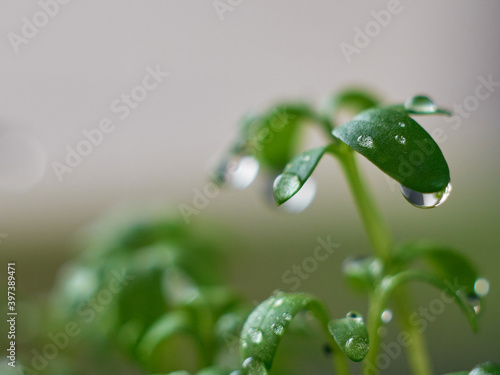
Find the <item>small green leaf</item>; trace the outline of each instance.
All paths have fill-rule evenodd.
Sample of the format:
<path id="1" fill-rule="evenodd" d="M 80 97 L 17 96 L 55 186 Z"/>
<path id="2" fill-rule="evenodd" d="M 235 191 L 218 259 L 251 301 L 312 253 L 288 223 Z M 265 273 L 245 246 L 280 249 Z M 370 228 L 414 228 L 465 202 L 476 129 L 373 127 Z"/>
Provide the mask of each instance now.
<path id="1" fill-rule="evenodd" d="M 365 90 L 357 89 L 346 89 L 346 90 L 337 95 L 333 96 L 330 101 L 330 113 L 336 113 L 340 108 L 352 109 L 356 113 L 366 110 L 370 108 L 374 107 L 379 104 L 379 99 L 373 94 Z"/>
<path id="2" fill-rule="evenodd" d="M 260 304 L 250 315 L 244 325 L 242 330 L 240 342 L 242 363 L 243 370 L 251 374 L 264 374 L 270 371 L 277 349 L 283 335 L 288 329 L 292 319 L 303 309 L 311 311 L 320 322 L 326 333 L 327 332 L 328 316 L 324 305 L 316 299 L 306 294 L 298 293 L 288 293 L 278 292 L 271 297 Z"/>
<path id="3" fill-rule="evenodd" d="M 445 189 L 450 181 L 449 169 L 445 159 L 439 147 L 429 134 L 414 120 L 406 114 L 400 111 L 392 109 L 372 109 L 361 113 L 345 125 L 334 130 L 333 135 L 368 159 L 384 172 L 409 189 L 424 193 L 431 193 L 440 191 Z"/>
<path id="4" fill-rule="evenodd" d="M 344 274 L 350 286 L 357 290 L 362 291 L 373 290 L 378 283 L 376 282 L 382 278 L 383 265 L 379 260 L 373 257 L 359 257 L 357 258 L 349 258 L 344 261 L 342 268 Z"/>
<path id="5" fill-rule="evenodd" d="M 407 265 L 416 260 L 422 259 L 432 268 L 441 279 L 450 282 L 454 282 L 461 286 L 457 289 L 463 289 L 469 296 L 475 293 L 474 287 L 478 276 L 476 271 L 469 259 L 457 251 L 447 246 L 428 241 L 420 240 L 422 241 L 411 242 L 403 245 L 398 248 L 394 257 L 395 262 L 402 266 Z"/>
<path id="6" fill-rule="evenodd" d="M 293 196 L 300 190 L 312 173 L 323 156 L 330 146 L 323 146 L 302 153 L 293 158 L 285 167 L 282 174 L 277 177 L 274 183 L 273 188 L 274 196 L 277 204 L 281 205 Z"/>
<path id="7" fill-rule="evenodd" d="M 481 364 L 474 367 L 469 374 L 470 375 L 500 375 L 500 366 L 497 364 L 490 362 L 486 362 Z"/>
<path id="8" fill-rule="evenodd" d="M 188 313 L 184 311 L 180 310 L 178 311 L 169 312 L 152 325 L 142 338 L 137 348 L 138 356 L 146 363 L 150 362 L 152 354 L 159 344 L 173 336 L 175 334 L 183 332 L 193 333 L 193 324 Z"/>
<path id="9" fill-rule="evenodd" d="M 445 292 L 453 298 L 459 307 L 466 316 L 474 332 L 477 331 L 477 316 L 473 307 L 463 299 L 463 294 L 460 289 L 457 289 L 457 286 L 450 283 L 444 282 L 438 277 L 434 275 L 421 271 L 406 271 L 384 278 L 381 283 L 380 304 L 385 305 L 393 291 L 401 284 L 412 281 L 421 281 L 433 286 Z"/>
<path id="10" fill-rule="evenodd" d="M 331 321 L 328 325 L 329 330 L 341 350 L 352 360 L 358 362 L 364 359 L 369 349 L 369 343 L 368 332 L 361 315 L 354 312 L 349 312 L 345 318 Z"/>

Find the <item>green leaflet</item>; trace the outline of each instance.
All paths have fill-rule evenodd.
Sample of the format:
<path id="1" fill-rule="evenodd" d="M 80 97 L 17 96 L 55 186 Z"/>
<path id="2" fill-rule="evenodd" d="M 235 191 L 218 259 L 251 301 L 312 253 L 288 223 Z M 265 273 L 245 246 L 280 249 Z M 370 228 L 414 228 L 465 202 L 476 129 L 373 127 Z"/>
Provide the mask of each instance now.
<path id="1" fill-rule="evenodd" d="M 329 330 L 339 347 L 347 356 L 351 360 L 358 362 L 364 359 L 369 349 L 369 341 L 367 329 L 361 315 L 355 312 L 349 312 L 345 318 L 330 321 L 328 325 Z"/>
<path id="2" fill-rule="evenodd" d="M 407 243 L 399 247 L 394 255 L 394 261 L 396 265 L 402 267 L 420 259 L 424 260 L 442 280 L 451 283 L 456 283 L 467 295 L 471 295 L 475 294 L 474 286 L 478 276 L 476 271 L 469 259 L 457 251 L 449 247 L 429 241 L 421 240 Z"/>
<path id="3" fill-rule="evenodd" d="M 439 147 L 429 134 L 414 120 L 401 110 L 387 109 L 372 109 L 355 116 L 353 120 L 333 131 L 333 135 L 368 159 L 384 172 L 408 188 L 423 193 L 437 192 L 445 189 L 450 181 L 449 169 L 445 159 Z"/>
<path id="4" fill-rule="evenodd" d="M 250 315 L 245 323 L 241 333 L 240 346 L 240 351 L 242 362 L 242 368 L 244 372 L 254 375 L 261 374 L 266 374 L 270 371 L 273 361 L 275 355 L 283 334 L 287 331 L 292 319 L 303 309 L 311 311 L 319 321 L 327 333 L 328 316 L 324 305 L 316 299 L 306 294 L 298 293 L 297 294 L 278 292 L 260 304 Z"/>
<path id="5" fill-rule="evenodd" d="M 276 203 L 281 205 L 293 196 L 300 190 L 312 173 L 323 156 L 330 146 L 323 146 L 302 153 L 293 158 L 285 167 L 282 174 L 276 178 L 273 187 L 273 191 Z"/>
<path id="6" fill-rule="evenodd" d="M 405 271 L 392 276 L 388 276 L 382 280 L 378 298 L 380 298 L 379 303 L 383 306 L 386 304 L 391 294 L 400 285 L 412 281 L 421 281 L 433 286 L 445 292 L 452 297 L 462 311 L 466 316 L 474 332 L 477 331 L 477 317 L 474 308 L 467 302 L 463 300 L 463 296 L 460 290 L 457 286 L 450 283 L 444 282 L 438 277 L 422 271 Z"/>

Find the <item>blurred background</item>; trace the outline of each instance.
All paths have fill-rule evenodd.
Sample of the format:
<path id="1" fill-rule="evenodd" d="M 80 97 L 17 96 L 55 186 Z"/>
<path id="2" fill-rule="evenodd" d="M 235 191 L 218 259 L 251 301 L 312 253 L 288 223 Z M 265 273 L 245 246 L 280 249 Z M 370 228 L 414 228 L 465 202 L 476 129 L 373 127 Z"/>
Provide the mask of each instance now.
<path id="1" fill-rule="evenodd" d="M 500 209 L 498 163 L 500 159 L 498 120 L 500 113 L 499 17 L 500 5 L 497 1 L 314 1 L 210 1 L 193 2 L 112 0 L 73 1 L 46 8 L 50 2 L 7 1 L 0 4 L 0 56 L 0 259 L 17 262 L 18 298 L 28 301 L 42 300 L 53 287 L 61 266 L 82 251 L 76 241 L 87 227 L 110 211 L 179 213 L 179 204 L 192 205 L 197 191 L 205 189 L 208 173 L 237 135 L 237 121 L 248 111 L 261 111 L 282 100 L 304 99 L 318 106 L 333 92 L 353 84 L 370 88 L 391 103 L 398 103 L 415 94 L 423 93 L 459 114 L 459 120 L 446 121 L 441 117 L 423 118 L 419 121 L 429 132 L 440 131 L 440 145 L 450 167 L 454 192 L 442 207 L 422 211 L 407 204 L 397 185 L 360 157 L 361 166 L 396 240 L 425 237 L 455 246 L 474 260 L 481 274 L 490 281 L 490 291 L 478 334 L 474 335 L 458 309 L 450 304 L 425 331 L 436 373 L 465 370 L 484 360 L 500 360 L 498 347 L 500 296 L 498 213 Z M 334 316 L 343 316 L 349 309 L 365 310 L 364 299 L 348 291 L 339 269 L 347 256 L 368 254 L 370 249 L 340 170 L 334 159 L 324 158 L 315 174 L 317 196 L 308 209 L 297 215 L 276 211 L 264 193 L 269 180 L 262 173 L 247 191 L 222 191 L 192 218 L 191 226 L 216 226 L 226 252 L 227 265 L 225 279 L 251 301 L 262 301 L 277 288 L 288 290 L 282 275 L 313 252 L 319 238 L 331 237 L 341 247 L 297 288 L 324 298 Z M 426 306 L 440 294 L 424 286 L 414 287 L 418 306 Z M 99 126 L 106 130 L 94 145 L 80 146 L 80 157 L 70 156 Z M 407 369 L 403 355 L 392 362 L 386 373 L 395 374 Z M 319 145 L 319 137 L 313 131 L 306 142 Z M 390 9 L 390 18 L 380 22 L 380 11 Z M 388 337 L 396 337 L 396 325 L 390 322 Z M 318 368 L 316 373 L 328 373 L 328 369 Z M 374 36 L 360 37 L 359 30 Z"/>

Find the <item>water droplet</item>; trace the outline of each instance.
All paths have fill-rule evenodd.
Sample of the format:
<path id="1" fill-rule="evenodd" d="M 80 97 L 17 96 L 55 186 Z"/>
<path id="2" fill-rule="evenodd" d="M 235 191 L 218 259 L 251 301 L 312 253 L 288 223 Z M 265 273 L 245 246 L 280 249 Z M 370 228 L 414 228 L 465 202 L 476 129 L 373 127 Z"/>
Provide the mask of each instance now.
<path id="1" fill-rule="evenodd" d="M 276 323 L 272 325 L 271 328 L 274 334 L 278 335 L 279 336 L 283 334 L 284 328 L 282 324 Z"/>
<path id="2" fill-rule="evenodd" d="M 277 307 L 281 305 L 284 301 L 284 298 L 280 298 L 278 299 L 274 302 L 273 307 Z"/>
<path id="3" fill-rule="evenodd" d="M 351 311 L 346 314 L 346 317 L 354 320 L 358 322 L 363 322 L 363 320 L 362 316 L 358 313 L 354 311 Z"/>
<path id="4" fill-rule="evenodd" d="M 384 310 L 381 315 L 381 320 L 385 323 L 389 323 L 392 319 L 393 315 L 391 310 Z"/>
<path id="5" fill-rule="evenodd" d="M 418 113 L 434 113 L 437 111 L 437 107 L 433 101 L 429 98 L 425 96 L 414 96 L 414 97 L 407 99 L 404 104 L 405 109 L 411 112 Z"/>
<path id="6" fill-rule="evenodd" d="M 252 329 L 249 329 L 248 334 L 249 337 L 252 342 L 258 344 L 262 341 L 263 335 L 262 331 L 258 329 L 254 328 L 250 328 Z"/>
<path id="7" fill-rule="evenodd" d="M 267 374 L 267 371 L 264 364 L 260 361 L 259 360 L 252 357 L 249 357 L 244 360 L 242 364 L 242 368 L 248 371 L 247 373 L 250 375 L 263 375 Z"/>
<path id="8" fill-rule="evenodd" d="M 406 138 L 404 136 L 400 135 L 396 135 L 395 138 L 398 143 L 402 144 L 406 144 Z"/>
<path id="9" fill-rule="evenodd" d="M 353 336 L 347 340 L 345 345 L 345 349 L 348 354 L 349 358 L 359 361 L 363 359 L 367 352 L 369 347 L 368 342 L 366 339 L 360 336 Z"/>
<path id="10" fill-rule="evenodd" d="M 310 155 L 304 155 L 302 158 L 302 160 L 306 162 L 310 160 Z"/>
<path id="11" fill-rule="evenodd" d="M 370 136 L 360 135 L 357 139 L 359 145 L 363 147 L 369 148 L 373 148 L 373 140 Z"/>
<path id="12" fill-rule="evenodd" d="M 293 317 L 292 316 L 290 313 L 285 313 L 284 312 L 283 317 L 286 321 L 291 321 Z"/>
<path id="13" fill-rule="evenodd" d="M 309 178 L 299 191 L 292 197 L 278 208 L 293 213 L 299 213 L 306 209 L 312 202 L 316 194 L 317 188 L 316 182 L 311 178 Z"/>
<path id="14" fill-rule="evenodd" d="M 248 344 L 246 340 L 243 340 L 241 343 L 241 347 L 244 349 L 246 349 L 248 346 Z"/>
<path id="15" fill-rule="evenodd" d="M 481 310 L 480 299 L 478 295 L 474 293 L 467 295 L 467 300 L 474 310 L 476 314 L 479 314 L 480 310 Z"/>
<path id="16" fill-rule="evenodd" d="M 489 291 L 490 286 L 489 281 L 483 278 L 480 278 L 475 281 L 474 288 L 475 293 L 480 297 L 483 297 L 487 295 Z"/>
<path id="17" fill-rule="evenodd" d="M 398 125 L 403 128 L 407 125 L 406 124 L 402 122 L 398 122 L 400 123 Z"/>
<path id="18" fill-rule="evenodd" d="M 255 179 L 259 170 L 259 162 L 254 157 L 247 155 L 235 155 L 232 159 L 223 164 L 218 173 L 218 180 L 224 185 L 240 190 L 247 188 Z"/>
<path id="19" fill-rule="evenodd" d="M 433 208 L 438 206 L 442 204 L 446 201 L 450 194 L 452 189 L 451 183 L 450 182 L 444 190 L 432 193 L 421 193 L 410 189 L 402 185 L 401 186 L 401 191 L 403 195 L 407 200 L 410 203 L 416 207 L 421 208 Z"/>

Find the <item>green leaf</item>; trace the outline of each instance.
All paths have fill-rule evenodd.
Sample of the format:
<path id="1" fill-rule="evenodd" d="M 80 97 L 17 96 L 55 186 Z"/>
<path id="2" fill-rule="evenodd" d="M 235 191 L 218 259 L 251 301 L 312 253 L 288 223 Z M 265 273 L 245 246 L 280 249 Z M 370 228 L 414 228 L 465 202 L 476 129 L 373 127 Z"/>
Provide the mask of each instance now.
<path id="1" fill-rule="evenodd" d="M 475 294 L 474 286 L 478 276 L 474 267 L 467 257 L 455 250 L 447 246 L 428 241 L 420 240 L 422 241 L 411 242 L 403 245 L 398 248 L 394 256 L 394 260 L 399 267 L 402 267 L 420 259 L 426 262 L 442 280 L 456 283 L 461 286 L 457 289 L 462 289 L 469 295 Z"/>
<path id="2" fill-rule="evenodd" d="M 477 331 L 477 316 L 473 307 L 463 299 L 463 294 L 460 289 L 457 289 L 457 286 L 450 283 L 444 282 L 438 277 L 422 271 L 404 271 L 393 276 L 389 276 L 382 280 L 381 287 L 381 293 L 379 296 L 381 305 L 385 305 L 393 291 L 401 284 L 412 281 L 417 281 L 424 282 L 437 288 L 444 291 L 453 298 L 459 307 L 466 316 L 474 332 Z"/>
<path id="3" fill-rule="evenodd" d="M 238 148 L 240 153 L 253 155 L 262 163 L 272 169 L 282 169 L 294 154 L 299 140 L 299 135 L 300 125 L 307 121 L 317 119 L 316 115 L 308 105 L 300 103 L 298 104 L 284 104 L 275 106 L 262 116 L 253 118 L 248 124 L 244 126 L 241 144 Z"/>
<path id="4" fill-rule="evenodd" d="M 342 268 L 344 274 L 350 286 L 359 291 L 366 291 L 374 289 L 382 277 L 383 269 L 383 265 L 377 258 L 371 257 L 363 257 L 359 258 L 349 258 L 344 261 Z"/>
<path id="5" fill-rule="evenodd" d="M 379 99 L 373 94 L 365 90 L 353 88 L 354 89 L 347 89 L 343 91 L 339 94 L 333 96 L 330 101 L 330 113 L 336 113 L 340 109 L 344 108 L 352 110 L 356 113 L 363 111 L 376 106 L 379 104 Z"/>
<path id="6" fill-rule="evenodd" d="M 311 311 L 320 322 L 326 334 L 327 333 L 328 315 L 324 306 L 320 301 L 309 295 L 300 293 L 288 293 L 278 292 L 271 297 L 260 304 L 250 315 L 245 323 L 241 333 L 240 346 L 240 350 L 243 370 L 251 374 L 265 374 L 270 370 L 279 344 L 283 335 L 288 329 L 292 319 L 303 309 Z"/>
<path id="7" fill-rule="evenodd" d="M 347 356 L 351 360 L 358 362 L 364 359 L 369 349 L 369 343 L 368 332 L 361 315 L 355 312 L 350 312 L 344 318 L 331 321 L 328 325 L 329 330 L 339 347 Z"/>
<path id="8" fill-rule="evenodd" d="M 138 357 L 145 363 L 149 363 L 155 349 L 164 341 L 170 338 L 175 334 L 183 332 L 193 334 L 193 324 L 188 313 L 179 309 L 178 311 L 169 312 L 152 325 L 142 338 L 137 348 Z"/>
<path id="9" fill-rule="evenodd" d="M 469 374 L 470 375 L 500 375 L 500 366 L 497 364 L 490 362 L 486 362 L 481 364 L 474 367 Z"/>
<path id="10" fill-rule="evenodd" d="M 445 159 L 439 147 L 429 134 L 414 120 L 406 114 L 400 111 L 392 109 L 373 109 L 361 113 L 345 125 L 334 130 L 333 134 L 351 148 L 364 156 L 384 172 L 406 187 L 421 193 L 431 193 L 440 191 L 445 189 L 450 181 L 449 169 Z"/>
<path id="11" fill-rule="evenodd" d="M 312 173 L 323 156 L 330 146 L 323 146 L 302 153 L 293 158 L 285 167 L 282 174 L 278 176 L 275 180 L 273 187 L 274 196 L 277 204 L 281 205 L 296 194 L 300 190 Z"/>

